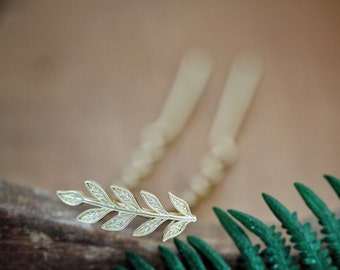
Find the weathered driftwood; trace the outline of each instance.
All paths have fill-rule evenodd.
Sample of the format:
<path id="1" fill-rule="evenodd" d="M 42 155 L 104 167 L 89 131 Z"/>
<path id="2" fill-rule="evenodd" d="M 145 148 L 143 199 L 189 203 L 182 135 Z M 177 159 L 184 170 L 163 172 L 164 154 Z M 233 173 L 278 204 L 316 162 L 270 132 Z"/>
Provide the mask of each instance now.
<path id="1" fill-rule="evenodd" d="M 112 269 L 118 265 L 126 265 L 124 251 L 131 250 L 137 252 L 157 269 L 164 269 L 164 265 L 158 251 L 158 247 L 161 243 L 161 231 L 156 232 L 147 237 L 137 238 L 131 236 L 133 229 L 137 227 L 132 224 L 128 229 L 121 232 L 109 232 L 101 230 L 97 225 L 89 225 L 77 222 L 75 217 L 81 212 L 81 207 L 69 207 L 60 202 L 54 194 L 41 189 L 19 186 L 9 181 L 0 181 L 0 268 L 6 269 Z M 186 235 L 190 234 L 201 237 L 219 251 L 231 265 L 235 262 L 237 252 L 232 242 L 220 226 L 213 224 L 194 223 L 189 225 L 185 233 L 180 238 L 184 240 Z M 164 244 L 173 247 L 171 240 Z"/>

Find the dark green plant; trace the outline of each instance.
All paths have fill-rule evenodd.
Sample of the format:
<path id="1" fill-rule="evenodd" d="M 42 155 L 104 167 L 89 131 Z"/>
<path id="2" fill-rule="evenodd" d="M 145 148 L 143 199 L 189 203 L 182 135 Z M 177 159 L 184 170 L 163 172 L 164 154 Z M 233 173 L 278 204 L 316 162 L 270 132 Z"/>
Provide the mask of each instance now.
<path id="1" fill-rule="evenodd" d="M 312 231 L 310 223 L 300 223 L 296 212 L 291 212 L 277 200 L 269 195 L 263 193 L 263 198 L 271 210 L 281 223 L 282 226 L 290 237 L 289 241 L 281 236 L 281 232 L 276 231 L 274 226 L 268 226 L 258 219 L 248 214 L 234 210 L 225 211 L 214 206 L 214 211 L 222 226 L 233 240 L 240 253 L 240 259 L 236 269 L 280 269 L 295 270 L 302 269 L 335 270 L 340 268 L 340 219 L 336 219 L 335 215 L 327 206 L 311 189 L 300 183 L 295 183 L 296 188 L 308 207 L 317 218 L 321 227 L 321 233 L 325 236 L 321 239 L 317 238 L 317 232 Z M 175 237 L 174 241 L 178 254 L 168 247 L 159 246 L 159 250 L 167 268 L 173 270 L 193 269 L 197 270 L 204 269 L 212 269 L 227 270 L 231 268 L 218 252 L 200 238 L 188 235 L 187 240 L 189 245 Z M 147 262 L 137 254 L 127 251 L 126 256 L 127 260 L 133 269 L 154 269 L 151 264 Z M 326 179 L 340 198 L 340 180 L 331 175 L 324 175 Z M 260 238 L 263 244 L 262 251 L 259 244 L 253 244 L 246 233 L 236 221 L 240 223 L 248 230 Z M 292 257 L 291 252 L 297 255 Z M 115 269 L 127 269 L 123 267 Z"/>
<path id="2" fill-rule="evenodd" d="M 263 194 L 264 199 L 272 211 L 275 215 L 282 223 L 282 227 L 286 229 L 288 234 L 291 235 L 290 242 L 295 243 L 294 248 L 300 251 L 301 263 L 304 266 L 308 269 L 319 270 L 324 270 L 329 269 L 331 259 L 327 257 L 328 251 L 327 249 L 321 249 L 321 241 L 316 239 L 317 234 L 315 232 L 311 232 L 311 224 L 309 223 L 301 224 L 298 219 L 296 212 L 291 213 L 278 201 L 274 198 L 266 194 Z"/>
<path id="3" fill-rule="evenodd" d="M 250 240 L 243 230 L 237 224 L 234 220 L 230 218 L 226 212 L 219 208 L 214 207 L 214 211 L 218 218 L 221 224 L 231 237 L 238 248 L 240 252 L 243 265 L 241 266 L 250 270 L 258 270 L 265 269 L 265 265 L 261 258 L 259 254 L 259 250 L 260 246 L 259 245 L 253 246 Z"/>
<path id="4" fill-rule="evenodd" d="M 339 179 L 335 178 L 334 176 L 328 175 L 324 175 L 324 176 L 326 179 L 336 192 L 339 198 L 340 198 L 340 183 Z"/>
<path id="5" fill-rule="evenodd" d="M 125 254 L 126 257 L 128 261 L 132 266 L 134 269 L 143 270 L 154 270 L 154 268 L 147 262 L 141 257 L 137 254 L 131 251 L 127 251 Z"/>
<path id="6" fill-rule="evenodd" d="M 183 264 L 179 258 L 174 252 L 173 250 L 165 246 L 160 245 L 159 248 L 161 255 L 166 264 L 168 269 L 185 270 L 185 268 Z"/>
<path id="7" fill-rule="evenodd" d="M 328 248 L 331 254 L 332 259 L 336 265 L 340 265 L 340 222 L 335 217 L 335 215 L 319 197 L 310 189 L 304 185 L 296 182 L 295 186 L 305 202 L 310 209 L 318 219 L 320 225 L 323 226 L 321 232 L 326 235 L 322 240 L 325 244 L 326 248 Z M 337 184 L 333 177 L 333 184 Z"/>
<path id="8" fill-rule="evenodd" d="M 234 210 L 227 211 L 236 219 L 242 223 L 246 228 L 256 235 L 262 240 L 266 247 L 261 254 L 265 263 L 269 269 L 285 269 L 296 270 L 300 267 L 292 264 L 296 259 L 288 254 L 290 254 L 290 247 L 285 245 L 285 239 L 281 237 L 281 232 L 275 232 L 275 226 L 268 226 L 256 218 L 245 213 Z"/>
<path id="9" fill-rule="evenodd" d="M 201 239 L 197 237 L 192 236 L 188 236 L 187 239 L 190 245 L 191 245 L 196 249 L 198 253 L 210 263 L 211 267 L 211 268 L 221 270 L 229 270 L 230 268 L 229 266 L 217 252 L 209 245 Z"/>

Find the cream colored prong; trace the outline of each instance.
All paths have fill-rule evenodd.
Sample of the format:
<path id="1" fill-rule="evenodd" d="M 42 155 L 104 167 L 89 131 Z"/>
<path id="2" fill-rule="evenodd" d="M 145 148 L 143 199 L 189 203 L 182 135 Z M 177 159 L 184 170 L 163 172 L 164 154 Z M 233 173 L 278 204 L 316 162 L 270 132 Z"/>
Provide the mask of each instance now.
<path id="1" fill-rule="evenodd" d="M 166 145 L 176 138 L 181 131 L 188 120 L 207 83 L 212 70 L 212 60 L 208 53 L 199 49 L 195 49 L 188 52 L 183 59 L 180 65 L 176 78 L 164 107 L 158 119 L 143 130 L 139 145 L 133 154 L 131 163 L 126 167 L 121 176 L 121 180 L 126 187 L 130 188 L 134 188 L 139 185 L 140 180 L 149 174 L 152 170 L 155 162 L 162 158 Z"/>
<path id="2" fill-rule="evenodd" d="M 185 192 L 183 196 L 186 200 L 194 204 L 209 191 L 212 186 L 220 182 L 223 177 L 225 167 L 232 165 L 236 160 L 238 156 L 238 150 L 235 141 L 236 136 L 242 123 L 255 91 L 262 76 L 263 70 L 263 65 L 261 60 L 257 55 L 247 52 L 236 57 L 232 65 L 224 90 L 212 127 L 209 139 L 209 152 L 202 157 L 200 171 L 191 181 L 190 190 Z"/>
<path id="3" fill-rule="evenodd" d="M 227 137 L 235 139 L 249 106 L 255 91 L 263 73 L 263 64 L 259 56 L 249 52 L 245 52 L 245 53 L 238 55 L 235 59 L 232 65 L 223 93 L 211 130 L 210 137 L 210 146 L 213 147 Z"/>

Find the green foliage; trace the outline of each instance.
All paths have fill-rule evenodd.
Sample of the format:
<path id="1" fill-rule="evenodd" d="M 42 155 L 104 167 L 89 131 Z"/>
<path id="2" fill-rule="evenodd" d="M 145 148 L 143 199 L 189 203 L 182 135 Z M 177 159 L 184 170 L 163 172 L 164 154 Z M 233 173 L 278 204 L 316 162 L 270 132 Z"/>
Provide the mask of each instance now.
<path id="1" fill-rule="evenodd" d="M 300 183 L 296 183 L 295 186 L 305 202 L 310 209 L 318 219 L 321 226 L 323 226 L 321 232 L 327 236 L 321 240 L 326 243 L 326 247 L 330 250 L 332 259 L 336 265 L 340 265 L 340 224 L 339 220 L 336 220 L 335 215 L 319 197 L 310 189 L 304 185 Z"/>
<path id="2" fill-rule="evenodd" d="M 336 219 L 335 215 L 320 198 L 311 189 L 300 183 L 296 183 L 295 187 L 308 207 L 318 220 L 322 227 L 321 232 L 324 236 L 321 240 L 317 236 L 317 232 L 312 231 L 310 223 L 302 224 L 298 219 L 297 212 L 291 212 L 275 198 L 263 193 L 264 200 L 290 236 L 290 242 L 282 237 L 281 233 L 275 230 L 275 226 L 268 226 L 258 219 L 248 214 L 234 210 L 225 211 L 215 206 L 213 209 L 222 226 L 232 239 L 239 250 L 241 259 L 236 269 L 273 269 L 296 270 L 301 269 L 324 270 L 334 270 L 340 268 L 340 219 Z M 187 236 L 187 244 L 175 237 L 174 241 L 178 254 L 168 247 L 159 246 L 160 253 L 168 270 L 176 270 L 193 269 L 197 270 L 210 269 L 227 270 L 232 269 L 218 252 L 200 238 L 193 236 Z M 127 251 L 126 256 L 127 260 L 134 269 L 154 269 L 150 264 L 137 254 Z M 324 175 L 326 179 L 340 198 L 340 180 L 330 175 Z M 247 230 L 260 238 L 264 247 L 260 250 L 260 244 L 253 244 L 246 233 L 240 225 L 244 226 Z M 290 255 L 291 250 L 297 257 Z M 241 222 L 239 226 L 236 221 Z M 126 269 L 123 267 L 115 269 Z"/>
<path id="3" fill-rule="evenodd" d="M 129 263 L 132 265 L 133 269 L 140 270 L 154 270 L 154 268 L 147 262 L 141 257 L 137 254 L 131 251 L 127 251 L 125 254 L 126 257 Z"/>
<path id="4" fill-rule="evenodd" d="M 119 267 L 115 267 L 114 270 L 128 270 L 126 268 L 122 266 L 117 266 Z"/>
<path id="5" fill-rule="evenodd" d="M 328 175 L 324 175 L 324 176 L 329 183 L 335 191 L 337 194 L 340 199 L 340 180 L 334 177 L 335 176 Z"/>
<path id="6" fill-rule="evenodd" d="M 188 268 L 188 269 L 195 270 L 203 270 L 206 268 L 205 267 L 201 259 L 197 253 L 196 251 L 191 248 L 186 244 L 182 241 L 175 237 L 174 242 L 179 252 Z"/>
<path id="7" fill-rule="evenodd" d="M 265 269 L 265 265 L 260 256 L 258 252 L 259 250 L 259 246 L 253 246 L 247 235 L 245 233 L 236 223 L 235 221 L 228 216 L 228 214 L 221 209 L 214 206 L 215 215 L 216 214 L 221 224 L 231 237 L 240 251 L 243 262 L 246 269 L 254 270 L 258 270 Z"/>
<path id="8" fill-rule="evenodd" d="M 178 256 L 169 248 L 165 246 L 159 246 L 159 250 L 163 259 L 165 262 L 169 270 L 185 270 L 185 268 Z"/>
<path id="9" fill-rule="evenodd" d="M 292 236 L 290 239 L 292 243 L 295 243 L 294 248 L 300 251 L 301 261 L 302 264 L 309 269 L 318 270 L 322 270 L 331 269 L 329 267 L 331 260 L 327 256 L 329 250 L 321 250 L 321 241 L 316 239 L 316 233 L 311 231 L 311 223 L 301 224 L 298 219 L 296 212 L 290 213 L 288 209 L 283 206 L 279 201 L 272 197 L 266 194 L 263 194 L 264 199 L 272 211 L 281 222 L 282 223 L 282 227 L 286 229 L 288 234 Z"/>
<path id="10" fill-rule="evenodd" d="M 229 266 L 217 252 L 209 245 L 201 239 L 197 237 L 192 236 L 188 236 L 187 239 L 190 244 L 194 247 L 199 254 L 209 262 L 211 266 L 210 268 L 218 270 L 229 270 L 230 268 Z"/>
<path id="11" fill-rule="evenodd" d="M 275 226 L 268 226 L 256 218 L 245 213 L 234 210 L 227 211 L 236 219 L 240 222 L 249 230 L 256 235 L 262 240 L 266 247 L 266 248 L 262 253 L 264 261 L 269 269 L 284 269 L 295 270 L 300 268 L 293 265 L 294 257 L 289 256 L 290 251 L 290 247 L 285 245 L 285 239 L 282 238 L 280 232 L 275 232 Z"/>

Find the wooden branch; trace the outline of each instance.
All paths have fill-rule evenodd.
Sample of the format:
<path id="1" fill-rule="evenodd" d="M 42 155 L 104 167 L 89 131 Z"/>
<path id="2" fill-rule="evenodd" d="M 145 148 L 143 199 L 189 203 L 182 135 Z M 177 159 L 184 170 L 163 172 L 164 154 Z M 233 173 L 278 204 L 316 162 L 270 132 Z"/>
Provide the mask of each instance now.
<path id="1" fill-rule="evenodd" d="M 164 264 L 158 252 L 158 247 L 161 243 L 161 230 L 147 237 L 137 238 L 131 236 L 135 225 L 121 232 L 109 232 L 101 230 L 98 225 L 88 225 L 76 221 L 76 217 L 80 212 L 80 207 L 69 207 L 63 204 L 57 199 L 56 195 L 44 190 L 22 186 L 6 181 L 0 180 L 0 256 L 1 268 L 8 269 L 111 269 L 118 265 L 126 265 L 124 252 L 130 250 L 138 253 L 157 269 L 164 269 Z M 213 224 L 196 223 L 188 226 L 186 233 L 200 237 L 210 244 L 222 254 L 231 266 L 235 263 L 237 252 L 231 240 L 219 225 Z M 173 248 L 173 243 L 170 241 L 164 244 Z M 185 234 L 179 238 L 185 239 Z"/>

